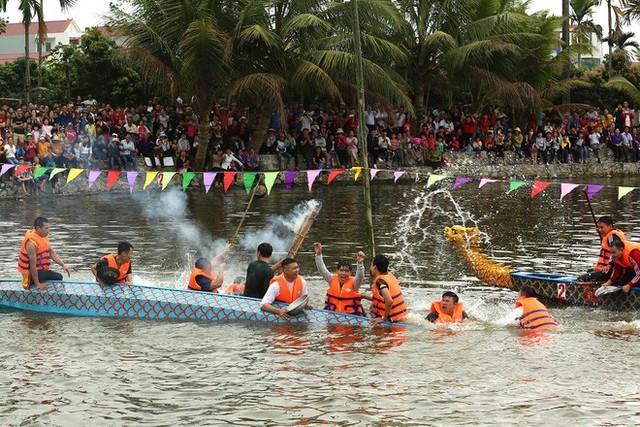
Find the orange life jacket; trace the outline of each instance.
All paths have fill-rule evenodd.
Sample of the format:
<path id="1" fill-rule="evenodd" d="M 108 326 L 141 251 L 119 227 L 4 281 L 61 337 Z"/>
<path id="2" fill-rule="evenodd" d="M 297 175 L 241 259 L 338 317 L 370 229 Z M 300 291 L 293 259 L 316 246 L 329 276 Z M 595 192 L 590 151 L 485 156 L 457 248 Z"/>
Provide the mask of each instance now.
<path id="1" fill-rule="evenodd" d="M 603 237 L 601 245 L 600 255 L 597 261 L 595 268 L 596 270 L 600 270 L 605 266 L 609 265 L 611 254 L 610 256 L 610 251 L 609 238 L 613 235 L 618 236 L 623 242 L 626 241 L 626 236 L 622 231 L 617 229 L 613 229 Z"/>
<path id="2" fill-rule="evenodd" d="M 633 268 L 630 259 L 630 254 L 632 250 L 639 249 L 640 251 L 640 244 L 635 242 L 625 241 L 622 256 L 620 260 L 614 260 L 615 264 L 625 268 Z"/>
<path id="3" fill-rule="evenodd" d="M 435 323 L 457 323 L 463 321 L 463 304 L 459 302 L 455 304 L 455 308 L 452 315 L 445 313 L 442 308 L 442 301 L 436 301 L 431 304 L 430 312 L 438 312 L 438 316 L 434 322 Z"/>
<path id="4" fill-rule="evenodd" d="M 233 283 L 227 287 L 224 292 L 226 294 L 232 294 L 241 295 L 244 293 L 243 292 L 239 284 L 235 283 Z"/>
<path id="5" fill-rule="evenodd" d="M 361 304 L 361 294 L 355 291 L 354 286 L 354 278 L 350 276 L 341 288 L 338 275 L 334 274 L 332 277 L 331 283 L 326 293 L 325 304 L 324 309 L 337 312 L 364 316 L 365 314 Z"/>
<path id="6" fill-rule="evenodd" d="M 384 299 L 380 294 L 378 289 L 375 283 L 380 279 L 384 280 L 388 285 L 392 301 L 392 306 L 389 315 L 389 320 L 393 322 L 399 321 L 403 319 L 408 315 L 408 311 L 406 307 L 401 289 L 397 278 L 389 272 L 378 276 L 377 276 L 372 287 L 373 299 L 372 309 L 376 317 L 383 317 L 385 312 L 385 303 Z"/>
<path id="7" fill-rule="evenodd" d="M 27 242 L 32 241 L 36 247 L 36 271 L 45 270 L 49 270 L 50 266 L 51 250 L 48 237 L 40 237 L 33 228 L 25 233 L 20 250 L 18 262 L 18 271 L 22 274 L 28 274 L 30 265 L 29 259 L 26 247 Z"/>
<path id="8" fill-rule="evenodd" d="M 215 276 L 204 271 L 204 270 L 194 267 L 191 272 L 189 281 L 188 285 L 188 289 L 192 290 L 203 291 L 207 292 L 208 291 L 216 293 L 218 292 L 218 289 L 210 290 L 204 289 L 198 284 L 196 280 L 197 276 L 202 276 L 207 278 L 211 280 L 212 282 L 216 280 Z"/>
<path id="9" fill-rule="evenodd" d="M 278 301 L 290 304 L 302 295 L 302 279 L 299 275 L 294 282 L 293 287 L 293 292 L 290 291 L 283 274 L 273 277 L 270 283 L 278 282 L 280 289 L 279 296 L 275 299 Z"/>
<path id="10" fill-rule="evenodd" d="M 530 330 L 541 331 L 555 328 L 559 325 L 554 319 L 545 306 L 534 297 L 528 297 L 516 301 L 515 306 L 516 308 L 523 307 L 523 313 L 519 320 L 519 327 Z"/>
<path id="11" fill-rule="evenodd" d="M 100 258 L 108 261 L 108 266 L 115 269 L 119 271 L 119 276 L 115 283 L 118 284 L 122 284 L 126 282 L 127 274 L 130 268 L 130 262 L 126 262 L 122 264 L 118 267 L 116 259 L 117 254 L 109 254 Z"/>

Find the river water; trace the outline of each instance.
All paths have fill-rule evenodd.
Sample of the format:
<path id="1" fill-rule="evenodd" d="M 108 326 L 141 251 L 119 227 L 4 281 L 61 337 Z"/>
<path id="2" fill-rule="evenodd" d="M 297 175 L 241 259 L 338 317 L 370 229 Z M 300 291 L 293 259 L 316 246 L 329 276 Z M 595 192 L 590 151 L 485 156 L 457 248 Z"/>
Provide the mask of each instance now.
<path id="1" fill-rule="evenodd" d="M 0 394 L 0 425 L 112 426 L 117 425 L 327 425 L 352 426 L 497 425 L 636 425 L 640 423 L 639 361 L 640 321 L 638 315 L 607 312 L 585 307 L 552 307 L 552 313 L 563 326 L 562 330 L 534 336 L 501 325 L 501 319 L 511 310 L 516 296 L 514 292 L 484 287 L 473 277 L 456 250 L 448 246 L 441 232 L 446 225 L 475 222 L 491 238 L 487 251 L 518 270 L 579 273 L 594 265 L 598 251 L 597 236 L 583 195 L 577 190 L 559 203 L 559 189 L 552 187 L 530 200 L 530 187 L 506 196 L 506 184 L 488 184 L 480 190 L 475 183 L 462 186 L 452 194 L 424 189 L 424 184 L 373 185 L 374 221 L 379 252 L 389 255 L 416 324 L 445 289 L 458 291 L 473 322 L 467 327 L 437 330 L 426 325 L 408 328 L 350 328 L 319 325 L 290 327 L 253 323 L 209 324 L 205 323 L 70 317 L 0 309 Z M 89 280 L 89 266 L 105 253 L 113 252 L 118 241 L 126 238 L 135 245 L 134 276 L 137 283 L 184 287 L 190 266 L 198 252 L 210 254 L 233 235 L 248 200 L 244 192 L 236 188 L 228 194 L 212 193 L 91 194 L 61 197 L 52 196 L 0 201 L 0 232 L 4 237 L 0 271 L 3 277 L 16 277 L 16 256 L 23 232 L 38 214 L 50 218 L 52 246 L 73 269 L 72 278 Z M 360 187 L 338 184 L 316 186 L 311 194 L 302 187 L 289 192 L 275 187 L 271 196 L 255 200 L 230 263 L 226 283 L 243 271 L 254 256 L 255 245 L 265 238 L 274 243 L 280 257 L 291 234 L 281 225 L 300 217 L 293 208 L 312 199 L 322 202 L 322 210 L 298 256 L 303 276 L 309 280 L 312 305 L 321 306 L 326 286 L 316 273 L 311 243 L 321 240 L 329 268 L 340 258 L 354 259 L 366 240 Z M 596 214 L 612 214 L 631 238 L 640 239 L 639 198 L 633 193 L 618 202 L 614 186 L 593 197 Z"/>

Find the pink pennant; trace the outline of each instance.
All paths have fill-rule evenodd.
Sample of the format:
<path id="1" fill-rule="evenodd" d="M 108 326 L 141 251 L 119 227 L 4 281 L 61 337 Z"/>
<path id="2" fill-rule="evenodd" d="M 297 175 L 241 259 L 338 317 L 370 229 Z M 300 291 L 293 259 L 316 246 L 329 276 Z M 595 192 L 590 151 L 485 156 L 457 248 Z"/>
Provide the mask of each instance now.
<path id="1" fill-rule="evenodd" d="M 327 185 L 328 185 L 339 175 L 345 172 L 345 169 L 333 169 L 331 171 L 327 181 Z"/>
<path id="2" fill-rule="evenodd" d="M 100 170 L 90 170 L 88 174 L 88 185 L 90 189 L 92 186 L 100 175 L 101 175 L 102 171 Z"/>
<path id="3" fill-rule="evenodd" d="M 288 170 L 285 173 L 285 179 L 284 179 L 286 187 L 288 191 L 291 191 L 293 182 L 298 175 L 299 173 L 298 171 Z"/>
<path id="4" fill-rule="evenodd" d="M 138 175 L 138 172 L 136 171 L 127 171 L 127 178 L 131 194 L 133 192 L 135 181 Z"/>
<path id="5" fill-rule="evenodd" d="M 205 188 L 206 193 L 208 193 L 216 177 L 217 173 L 218 172 L 204 172 L 203 175 L 203 180 Z"/>
<path id="6" fill-rule="evenodd" d="M 3 164 L 1 169 L 0 172 L 0 177 L 6 173 L 9 170 L 15 167 L 17 165 L 7 163 L 5 164 Z"/>
<path id="7" fill-rule="evenodd" d="M 459 186 L 472 181 L 472 179 L 470 178 L 457 177 L 452 190 L 456 190 Z"/>
<path id="8" fill-rule="evenodd" d="M 394 172 L 394 183 L 397 183 L 397 180 L 401 177 L 407 172 L 404 171 L 398 171 Z"/>
<path id="9" fill-rule="evenodd" d="M 560 200 L 562 200 L 565 196 L 571 192 L 580 185 L 576 184 L 564 183 L 561 183 L 561 193 Z"/>
<path id="10" fill-rule="evenodd" d="M 314 182 L 318 176 L 322 171 L 320 170 L 307 170 L 308 188 L 310 192 L 311 190 Z"/>
<path id="11" fill-rule="evenodd" d="M 489 179 L 483 178 L 482 180 L 481 178 L 478 188 L 482 188 L 485 184 L 490 183 L 500 182 L 500 180 L 494 179 Z"/>
<path id="12" fill-rule="evenodd" d="M 379 171 L 381 169 L 370 169 L 370 180 L 373 180 Z"/>

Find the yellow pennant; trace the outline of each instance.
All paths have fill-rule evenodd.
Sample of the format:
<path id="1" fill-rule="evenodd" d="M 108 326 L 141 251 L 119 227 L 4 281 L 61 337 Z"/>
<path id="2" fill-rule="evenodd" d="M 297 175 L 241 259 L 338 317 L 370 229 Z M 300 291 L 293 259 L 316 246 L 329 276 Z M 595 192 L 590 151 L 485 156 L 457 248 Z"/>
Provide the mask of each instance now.
<path id="1" fill-rule="evenodd" d="M 147 188 L 147 187 L 156 177 L 158 173 L 159 172 L 147 172 L 146 175 L 145 184 L 144 182 L 143 190 Z"/>
<path id="2" fill-rule="evenodd" d="M 76 178 L 79 174 L 83 172 L 83 169 L 75 168 L 71 168 L 73 169 L 70 169 L 67 179 L 67 183 L 69 183 Z"/>
<path id="3" fill-rule="evenodd" d="M 619 187 L 618 190 L 618 200 L 619 200 L 626 195 L 635 189 L 635 187 Z"/>
<path id="4" fill-rule="evenodd" d="M 358 181 L 357 180 L 362 170 L 362 167 L 352 167 L 351 169 L 355 174 L 354 180 Z"/>

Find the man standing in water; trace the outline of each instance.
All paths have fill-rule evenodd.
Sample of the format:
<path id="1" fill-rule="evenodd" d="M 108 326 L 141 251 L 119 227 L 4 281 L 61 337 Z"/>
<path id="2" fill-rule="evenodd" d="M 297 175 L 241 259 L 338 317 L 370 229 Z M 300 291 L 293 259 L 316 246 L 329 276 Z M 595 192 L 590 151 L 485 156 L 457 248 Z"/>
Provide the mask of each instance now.
<path id="1" fill-rule="evenodd" d="M 329 285 L 326 295 L 324 309 L 344 313 L 365 316 L 361 303 L 362 295 L 358 292 L 364 277 L 364 264 L 365 254 L 361 251 L 357 253 L 357 269 L 355 278 L 351 277 L 352 269 L 351 265 L 348 261 L 342 260 L 337 263 L 337 270 L 335 274 L 331 274 L 324 264 L 322 253 L 322 244 L 316 241 L 314 248 L 317 270 Z"/>
<path id="2" fill-rule="evenodd" d="M 282 262 L 283 273 L 273 278 L 264 297 L 262 299 L 260 303 L 261 310 L 278 315 L 286 319 L 289 317 L 285 308 L 278 308 L 272 305 L 276 301 L 289 304 L 299 298 L 308 294 L 306 281 L 299 275 L 300 268 L 296 260 L 291 258 L 285 258 Z"/>
<path id="3" fill-rule="evenodd" d="M 515 308 L 508 318 L 508 324 L 515 324 L 522 329 L 532 330 L 538 332 L 557 328 L 558 324 L 544 305 L 537 300 L 535 292 L 530 286 L 523 286 L 519 292 L 518 298 L 515 304 Z"/>
<path id="4" fill-rule="evenodd" d="M 459 302 L 459 298 L 457 294 L 451 291 L 448 291 L 443 293 L 440 301 L 436 301 L 431 304 L 430 312 L 426 319 L 433 323 L 460 323 L 465 324 L 469 322 L 468 315 L 463 309 L 463 304 Z"/>
<path id="5" fill-rule="evenodd" d="M 18 264 L 18 270 L 22 275 L 22 284 L 25 289 L 29 289 L 30 285 L 35 285 L 38 290 L 46 290 L 47 286 L 43 281 L 54 280 L 62 280 L 63 276 L 59 273 L 50 271 L 50 262 L 51 260 L 62 267 L 69 277 L 70 271 L 66 265 L 51 247 L 48 238 L 50 226 L 49 221 L 43 217 L 39 217 L 35 219 L 33 229 L 28 230 L 24 236 L 19 255 Z"/>
<path id="6" fill-rule="evenodd" d="M 272 254 L 273 250 L 272 246 L 268 243 L 261 243 L 257 249 L 257 259 L 249 264 L 247 270 L 245 284 L 244 296 L 261 299 L 265 296 L 265 294 L 274 275 L 274 271 L 280 269 L 281 261 L 271 266 L 268 263 Z"/>
<path id="7" fill-rule="evenodd" d="M 373 297 L 373 304 L 371 308 L 374 316 L 372 323 L 377 324 L 385 321 L 394 322 L 400 321 L 408 315 L 408 311 L 406 307 L 401 289 L 397 278 L 388 270 L 389 266 L 389 260 L 386 256 L 378 254 L 374 257 L 370 269 L 371 274 L 375 277 L 372 287 Z"/>

